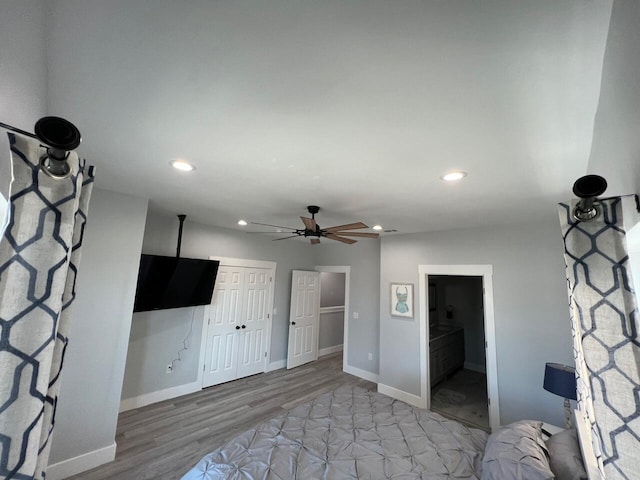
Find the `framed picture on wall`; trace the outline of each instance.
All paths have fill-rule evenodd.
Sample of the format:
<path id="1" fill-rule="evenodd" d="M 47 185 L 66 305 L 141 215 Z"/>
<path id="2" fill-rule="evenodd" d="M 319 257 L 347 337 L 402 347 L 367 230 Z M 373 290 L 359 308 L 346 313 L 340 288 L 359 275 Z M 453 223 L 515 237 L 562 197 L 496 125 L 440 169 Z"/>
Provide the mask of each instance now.
<path id="1" fill-rule="evenodd" d="M 413 310 L 413 284 L 401 283 L 391 283 L 390 292 L 391 315 L 393 316 L 409 318 L 413 318 L 414 315 Z"/>

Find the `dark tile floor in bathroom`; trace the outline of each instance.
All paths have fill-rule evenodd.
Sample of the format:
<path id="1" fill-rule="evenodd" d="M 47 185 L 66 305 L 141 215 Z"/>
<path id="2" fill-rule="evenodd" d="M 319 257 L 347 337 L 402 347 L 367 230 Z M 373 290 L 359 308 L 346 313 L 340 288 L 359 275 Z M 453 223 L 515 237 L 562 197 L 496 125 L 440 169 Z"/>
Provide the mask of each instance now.
<path id="1" fill-rule="evenodd" d="M 459 421 L 470 426 L 490 431 L 489 422 L 486 378 L 485 374 L 465 369 L 461 369 L 454 373 L 445 380 L 432 387 L 431 393 L 432 397 L 431 404 L 431 410 Z"/>

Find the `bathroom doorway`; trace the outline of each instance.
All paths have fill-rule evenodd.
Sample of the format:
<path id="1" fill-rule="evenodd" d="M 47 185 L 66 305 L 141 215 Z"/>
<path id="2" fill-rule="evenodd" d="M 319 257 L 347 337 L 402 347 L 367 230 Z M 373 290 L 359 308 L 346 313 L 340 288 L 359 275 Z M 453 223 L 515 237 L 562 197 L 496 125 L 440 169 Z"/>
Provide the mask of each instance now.
<path id="1" fill-rule="evenodd" d="M 487 386 L 485 345 L 483 291 L 482 276 L 428 275 L 429 317 L 429 376 L 431 396 L 431 410 L 470 426 L 490 432 Z"/>
<path id="2" fill-rule="evenodd" d="M 438 331 L 440 317 L 436 316 L 437 322 L 431 320 L 440 300 L 443 315 L 445 320 L 456 321 L 462 312 L 456 312 L 456 306 L 451 302 L 447 303 L 446 295 L 438 300 L 439 294 L 435 286 L 429 286 L 430 277 L 443 276 L 477 277 L 481 280 L 482 294 L 481 306 L 483 314 L 485 364 L 489 427 L 492 432 L 500 428 L 499 393 L 497 371 L 496 341 L 493 294 L 493 265 L 418 265 L 419 277 L 419 286 L 417 295 L 419 299 L 420 359 L 420 375 L 421 379 L 420 402 L 423 408 L 431 409 L 432 397 L 431 391 L 430 332 L 435 337 L 445 333 L 446 327 L 452 325 L 442 325 Z M 446 366 L 434 371 L 438 383 L 442 382 L 442 368 L 446 371 Z M 474 363 L 471 357 L 462 361 L 463 371 L 465 360 L 468 368 Z M 452 318 L 447 318 L 447 306 L 451 306 L 450 311 Z M 429 328 L 429 323 L 435 323 L 434 328 Z M 453 372 L 446 372 L 449 377 Z M 439 345 L 433 345 L 435 350 Z"/>

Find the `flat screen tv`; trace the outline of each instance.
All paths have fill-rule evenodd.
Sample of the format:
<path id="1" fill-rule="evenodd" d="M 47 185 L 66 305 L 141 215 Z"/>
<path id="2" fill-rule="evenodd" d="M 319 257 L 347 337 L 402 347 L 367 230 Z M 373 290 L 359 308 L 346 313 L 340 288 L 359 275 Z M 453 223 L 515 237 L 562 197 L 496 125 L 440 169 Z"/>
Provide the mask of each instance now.
<path id="1" fill-rule="evenodd" d="M 172 257 L 142 254 L 141 258 L 135 299 L 134 312 L 176 308 L 209 304 L 211 302 L 219 261 L 198 259 Z"/>

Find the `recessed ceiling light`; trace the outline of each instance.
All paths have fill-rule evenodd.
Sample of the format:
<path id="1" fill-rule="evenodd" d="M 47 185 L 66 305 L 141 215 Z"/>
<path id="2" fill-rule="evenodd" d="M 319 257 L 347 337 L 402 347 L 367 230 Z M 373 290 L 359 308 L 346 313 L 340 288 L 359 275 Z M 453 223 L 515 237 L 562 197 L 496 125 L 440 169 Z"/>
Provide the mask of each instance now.
<path id="1" fill-rule="evenodd" d="M 374 230 L 379 231 L 383 230 L 383 227 L 380 225 L 376 225 L 371 228 Z"/>
<path id="2" fill-rule="evenodd" d="M 460 171 L 452 171 L 444 174 L 440 176 L 441 180 L 448 182 L 454 182 L 460 180 L 468 175 L 466 174 L 468 173 L 458 170 Z"/>
<path id="3" fill-rule="evenodd" d="M 182 171 L 186 171 L 186 172 L 195 170 L 195 166 L 192 164 L 184 160 L 174 160 L 169 163 L 176 169 Z"/>
<path id="4" fill-rule="evenodd" d="M 238 221 L 237 224 L 241 226 L 244 226 L 248 225 L 248 222 L 242 219 Z"/>

